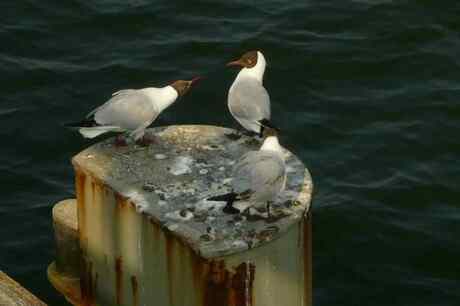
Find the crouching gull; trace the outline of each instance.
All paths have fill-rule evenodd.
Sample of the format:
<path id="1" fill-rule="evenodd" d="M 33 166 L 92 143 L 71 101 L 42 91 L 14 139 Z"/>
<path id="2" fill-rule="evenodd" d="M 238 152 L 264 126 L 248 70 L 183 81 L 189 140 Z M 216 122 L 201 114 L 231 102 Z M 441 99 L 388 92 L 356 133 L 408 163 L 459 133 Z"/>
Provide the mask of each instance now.
<path id="1" fill-rule="evenodd" d="M 109 100 L 89 113 L 84 120 L 76 123 L 66 124 L 69 127 L 78 128 L 80 133 L 86 138 L 93 138 L 107 132 L 128 132 L 130 136 L 138 143 L 146 146 L 154 140 L 144 136 L 147 127 L 155 121 L 159 114 L 169 106 L 176 101 L 177 98 L 184 95 L 201 77 L 196 77 L 191 80 L 178 80 L 162 88 L 151 87 L 140 89 L 126 89 L 115 92 Z M 119 134 L 116 139 L 116 145 L 126 145 L 125 139 Z"/>
<path id="2" fill-rule="evenodd" d="M 242 200 L 250 202 L 251 206 L 257 207 L 266 203 L 268 218 L 271 218 L 270 209 L 270 202 L 274 200 L 279 193 L 284 190 L 286 181 L 286 169 L 283 152 L 278 140 L 276 131 L 270 128 L 266 128 L 263 135 L 265 139 L 259 151 L 251 151 L 243 155 L 234 166 L 233 171 L 232 189 L 230 193 L 211 197 L 206 200 L 211 201 L 225 201 L 226 205 L 224 208 L 224 212 L 232 214 L 239 213 L 239 210 L 233 207 L 233 202 Z"/>
<path id="3" fill-rule="evenodd" d="M 270 121 L 271 115 L 269 94 L 263 85 L 263 77 L 266 65 L 266 61 L 263 55 L 260 51 L 250 51 L 242 55 L 240 59 L 228 63 L 227 66 L 239 66 L 243 67 L 235 79 L 228 92 L 228 108 L 233 117 L 250 133 L 257 134 L 262 137 L 264 127 L 275 128 Z"/>

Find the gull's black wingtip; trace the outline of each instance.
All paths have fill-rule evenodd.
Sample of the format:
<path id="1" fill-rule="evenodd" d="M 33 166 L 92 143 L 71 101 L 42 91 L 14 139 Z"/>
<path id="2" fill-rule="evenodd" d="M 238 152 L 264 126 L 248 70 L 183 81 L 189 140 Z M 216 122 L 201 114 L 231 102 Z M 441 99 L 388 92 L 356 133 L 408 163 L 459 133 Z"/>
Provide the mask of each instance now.
<path id="1" fill-rule="evenodd" d="M 236 200 L 237 194 L 233 192 L 225 194 L 224 194 L 208 198 L 206 199 L 209 201 L 226 201 L 224 202 L 232 201 Z"/>
<path id="2" fill-rule="evenodd" d="M 233 192 L 225 194 L 216 196 L 208 198 L 206 199 L 209 201 L 225 201 L 227 205 L 223 208 L 223 212 L 229 214 L 236 214 L 240 212 L 239 210 L 233 207 L 233 204 L 237 198 L 237 194 Z"/>
<path id="3" fill-rule="evenodd" d="M 80 121 L 77 122 L 63 123 L 63 126 L 67 128 L 76 128 L 89 127 L 93 127 L 97 126 L 97 123 L 91 118 L 92 119 L 87 119 Z"/>
<path id="4" fill-rule="evenodd" d="M 263 127 L 267 127 L 273 129 L 278 132 L 280 131 L 279 128 L 274 125 L 270 120 L 266 119 L 261 119 L 263 120 L 259 120 L 259 122 Z"/>

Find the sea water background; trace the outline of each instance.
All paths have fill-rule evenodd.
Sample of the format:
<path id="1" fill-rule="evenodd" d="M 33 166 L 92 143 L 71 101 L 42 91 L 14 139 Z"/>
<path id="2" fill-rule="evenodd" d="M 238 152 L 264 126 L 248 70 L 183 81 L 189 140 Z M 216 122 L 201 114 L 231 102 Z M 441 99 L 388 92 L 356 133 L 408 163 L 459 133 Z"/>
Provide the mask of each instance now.
<path id="1" fill-rule="evenodd" d="M 234 123 L 226 109 L 226 93 L 237 71 L 223 67 L 225 63 L 252 49 L 261 49 L 269 62 L 264 83 L 271 95 L 274 120 L 282 131 L 282 142 L 300 157 L 312 172 L 316 189 L 314 200 L 314 305 L 460 305 L 460 213 L 459 208 L 460 152 L 460 1 L 392 1 L 388 0 L 232 1 L 21 0 L 1 2 L 0 37 L 0 136 L 2 141 L 0 153 L 0 267 L 51 305 L 63 305 L 63 300 L 46 281 L 46 267 L 53 259 L 53 232 L 51 224 L 51 208 L 56 201 L 74 196 L 74 182 L 70 158 L 91 143 L 73 132 L 62 128 L 62 123 L 78 119 L 120 89 L 162 85 L 176 79 L 201 75 L 208 76 L 187 97 L 163 113 L 155 125 L 200 123 L 230 126 Z"/>

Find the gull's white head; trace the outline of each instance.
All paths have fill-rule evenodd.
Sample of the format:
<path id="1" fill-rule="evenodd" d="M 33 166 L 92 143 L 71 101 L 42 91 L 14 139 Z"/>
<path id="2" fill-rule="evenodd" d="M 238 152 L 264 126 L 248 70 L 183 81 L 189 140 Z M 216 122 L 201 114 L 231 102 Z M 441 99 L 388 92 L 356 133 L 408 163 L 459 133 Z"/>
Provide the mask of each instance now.
<path id="1" fill-rule="evenodd" d="M 263 131 L 264 142 L 263 143 L 260 149 L 260 150 L 264 150 L 275 151 L 280 153 L 282 152 L 282 148 L 279 143 L 278 138 L 278 133 L 275 129 L 267 127 L 265 127 Z"/>
<path id="2" fill-rule="evenodd" d="M 248 70 L 246 71 L 252 73 L 262 78 L 265 70 L 266 65 L 266 61 L 264 55 L 259 51 L 250 51 L 243 54 L 240 59 L 233 61 L 228 63 L 227 66 L 238 66 L 243 67 L 242 71 Z"/>

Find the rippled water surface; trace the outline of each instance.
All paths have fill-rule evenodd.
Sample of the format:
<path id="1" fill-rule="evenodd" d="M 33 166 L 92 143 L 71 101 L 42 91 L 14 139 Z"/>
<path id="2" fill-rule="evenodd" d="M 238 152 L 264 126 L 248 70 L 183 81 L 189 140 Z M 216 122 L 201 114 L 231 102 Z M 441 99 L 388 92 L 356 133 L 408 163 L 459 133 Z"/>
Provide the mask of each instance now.
<path id="1" fill-rule="evenodd" d="M 0 103 L 0 160 L 2 197 L 0 208 L 0 267 L 51 305 L 63 305 L 63 300 L 46 281 L 46 268 L 53 258 L 53 234 L 50 217 L 52 205 L 58 200 L 74 196 L 73 173 L 69 158 L 92 143 L 61 127 L 63 122 L 76 120 L 120 89 L 161 85 L 176 79 L 202 75 L 208 77 L 184 99 L 162 114 L 156 125 L 199 123 L 226 125 L 234 124 L 226 109 L 226 93 L 237 71 L 223 67 L 226 62 L 251 49 L 262 49 L 268 61 L 265 84 L 271 96 L 274 120 L 283 132 L 283 143 L 296 152 L 312 172 L 316 189 L 314 204 L 314 305 L 460 305 L 460 213 L 459 208 L 460 154 L 460 5 L 458 1 L 338 1 L 131 1 L 111 0 L 83 1 L 21 0 L 0 3 L 0 81 L 2 92 Z"/>

